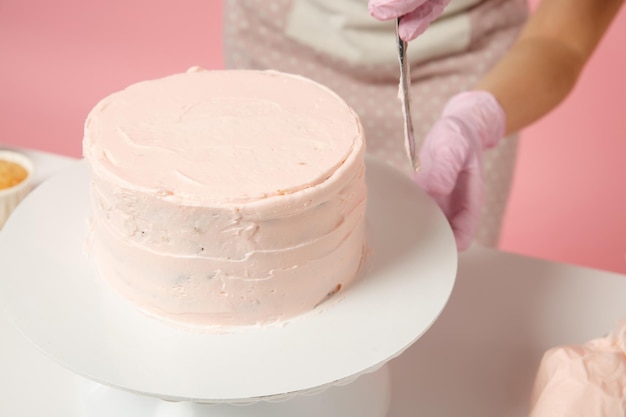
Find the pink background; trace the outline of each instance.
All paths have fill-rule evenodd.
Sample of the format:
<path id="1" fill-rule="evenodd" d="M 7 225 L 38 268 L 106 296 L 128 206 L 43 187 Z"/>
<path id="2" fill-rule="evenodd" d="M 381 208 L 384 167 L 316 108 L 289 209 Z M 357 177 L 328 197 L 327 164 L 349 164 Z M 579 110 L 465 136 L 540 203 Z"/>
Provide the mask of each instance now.
<path id="1" fill-rule="evenodd" d="M 76 157 L 81 155 L 82 126 L 86 115 L 99 99 L 134 82 L 182 71 L 193 65 L 221 68 L 221 0 L 152 0 L 87 2 L 80 0 L 59 0 L 55 2 L 24 0 L 3 0 L 0 4 L 0 144 L 38 149 Z M 626 11 L 624 7 L 583 74 L 575 91 L 557 110 L 524 132 L 516 179 L 501 246 L 503 250 L 573 264 L 626 273 L 626 85 L 622 78 L 626 71 Z"/>

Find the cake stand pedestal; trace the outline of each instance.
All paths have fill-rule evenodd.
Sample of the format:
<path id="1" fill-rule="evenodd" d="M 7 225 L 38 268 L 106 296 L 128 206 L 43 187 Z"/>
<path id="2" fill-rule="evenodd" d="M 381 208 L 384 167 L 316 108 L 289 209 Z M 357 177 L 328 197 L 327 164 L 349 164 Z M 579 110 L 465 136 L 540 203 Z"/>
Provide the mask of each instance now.
<path id="1" fill-rule="evenodd" d="M 93 415 L 107 406 L 115 416 L 132 407 L 134 416 L 307 416 L 311 415 L 385 417 L 389 395 L 389 376 L 385 363 L 403 352 L 429 328 L 443 309 L 453 288 L 457 264 L 456 246 L 449 225 L 437 206 L 409 180 L 374 159 L 367 159 L 368 204 L 367 209 L 368 255 L 356 283 L 313 311 L 280 324 L 219 329 L 178 326 L 150 317 L 111 290 L 96 272 L 87 250 L 89 208 L 87 167 L 82 160 L 44 183 L 27 197 L 9 219 L 0 236 L 3 278 L 0 282 L 0 302 L 17 328 L 36 346 L 57 363 L 85 379 L 77 396 L 81 398 L 80 415 Z"/>
<path id="2" fill-rule="evenodd" d="M 380 370 L 363 375 L 352 382 L 327 388 L 318 393 L 295 395 L 279 401 L 267 401 L 259 400 L 244 404 L 210 403 L 202 403 L 186 401 L 168 401 L 113 388 L 85 379 L 80 383 L 78 399 L 82 415 L 92 417 L 130 416 L 137 417 L 315 417 L 323 416 L 328 417 L 385 417 L 389 408 L 390 390 L 390 374 L 387 366 L 383 366 Z"/>

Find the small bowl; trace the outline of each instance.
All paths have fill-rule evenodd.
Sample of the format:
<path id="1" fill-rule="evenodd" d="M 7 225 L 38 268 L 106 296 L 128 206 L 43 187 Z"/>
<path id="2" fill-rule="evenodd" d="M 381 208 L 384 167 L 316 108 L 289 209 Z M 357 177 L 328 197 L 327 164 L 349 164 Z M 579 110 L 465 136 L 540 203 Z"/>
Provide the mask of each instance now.
<path id="1" fill-rule="evenodd" d="M 6 161 L 18 164 L 24 168 L 27 172 L 26 177 L 20 182 L 8 188 L 0 189 L 0 230 L 10 215 L 17 206 L 31 190 L 32 186 L 33 169 L 34 169 L 32 161 L 24 155 L 18 152 L 6 150 L 0 150 L 0 161 Z"/>

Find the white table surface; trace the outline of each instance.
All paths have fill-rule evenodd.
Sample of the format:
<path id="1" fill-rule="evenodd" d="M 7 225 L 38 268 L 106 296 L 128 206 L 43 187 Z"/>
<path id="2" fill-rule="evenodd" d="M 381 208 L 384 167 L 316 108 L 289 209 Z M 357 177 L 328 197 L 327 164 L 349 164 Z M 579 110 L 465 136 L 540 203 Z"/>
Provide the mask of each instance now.
<path id="1" fill-rule="evenodd" d="M 392 377 L 392 399 L 389 417 L 421 416 L 442 417 L 462 416 L 467 417 L 503 416 L 520 417 L 526 414 L 529 394 L 540 358 L 545 350 L 558 344 L 579 343 L 605 334 L 626 318 L 626 275 L 611 273 L 525 257 L 476 246 L 460 255 L 457 282 L 447 306 L 430 330 L 402 355 L 390 362 Z M 21 336 L 0 309 L 0 416 L 68 416 L 70 404 L 65 401 L 81 382 L 80 378 L 50 360 Z M 37 168 L 35 182 L 39 183 L 72 163 L 73 159 L 35 151 L 25 151 L 33 160 Z M 29 412 L 24 414 L 27 405 Z"/>

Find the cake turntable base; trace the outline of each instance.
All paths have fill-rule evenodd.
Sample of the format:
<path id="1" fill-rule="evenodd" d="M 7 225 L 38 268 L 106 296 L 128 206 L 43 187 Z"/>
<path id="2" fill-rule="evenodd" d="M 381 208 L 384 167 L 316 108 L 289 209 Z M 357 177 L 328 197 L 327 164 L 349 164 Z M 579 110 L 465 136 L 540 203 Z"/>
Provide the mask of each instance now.
<path id="1" fill-rule="evenodd" d="M 313 394 L 292 396 L 284 400 L 274 401 L 254 401 L 250 403 L 226 404 L 227 403 L 211 404 L 184 401 L 168 401 L 112 388 L 84 379 L 80 381 L 76 404 L 82 415 L 92 417 L 130 416 L 137 417 L 314 417 L 386 417 L 389 406 L 390 394 L 390 376 L 388 366 L 383 366 L 380 370 L 366 374 L 347 384 L 329 387 L 321 392 Z"/>
<path id="2" fill-rule="evenodd" d="M 315 310 L 279 325 L 239 327 L 228 331 L 177 326 L 148 316 L 112 291 L 98 275 L 86 249 L 89 209 L 87 168 L 83 160 L 42 184 L 26 198 L 12 215 L 0 235 L 0 251 L 5 275 L 0 282 L 0 304 L 17 329 L 49 358 L 81 378 L 75 394 L 82 401 L 76 415 L 98 416 L 97 412 L 108 408 L 113 416 L 131 408 L 134 416 L 307 416 L 311 415 L 385 417 L 390 388 L 387 362 L 403 352 L 429 328 L 442 311 L 453 289 L 457 264 L 456 246 L 448 223 L 438 207 L 408 179 L 370 157 L 367 161 L 368 206 L 366 215 L 369 253 L 358 282 Z"/>

